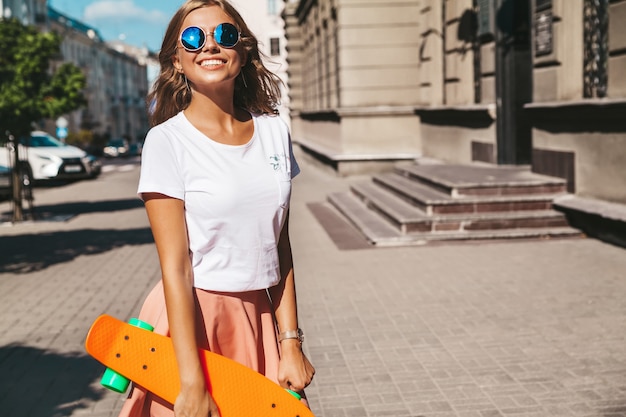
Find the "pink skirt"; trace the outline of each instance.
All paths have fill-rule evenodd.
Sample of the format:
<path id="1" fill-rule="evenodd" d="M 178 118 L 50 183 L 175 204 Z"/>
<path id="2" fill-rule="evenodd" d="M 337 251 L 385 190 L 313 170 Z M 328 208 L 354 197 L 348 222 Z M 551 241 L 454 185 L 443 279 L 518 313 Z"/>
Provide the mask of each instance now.
<path id="1" fill-rule="evenodd" d="M 279 349 L 276 330 L 271 303 L 265 290 L 236 293 L 213 292 L 196 289 L 196 331 L 200 347 L 233 359 L 264 375 L 277 383 L 279 356 Z M 124 417 L 174 417 L 173 406 L 139 386 L 133 386 L 119 416 Z M 169 329 L 162 284 L 160 281 L 147 297 L 138 318 L 155 326 L 154 332 L 169 336 Z"/>

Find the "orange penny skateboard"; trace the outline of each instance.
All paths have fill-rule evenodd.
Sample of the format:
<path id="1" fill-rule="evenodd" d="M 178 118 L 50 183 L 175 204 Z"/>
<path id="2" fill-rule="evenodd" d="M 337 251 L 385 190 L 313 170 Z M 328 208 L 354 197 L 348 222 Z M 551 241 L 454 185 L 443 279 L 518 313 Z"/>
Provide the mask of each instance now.
<path id="1" fill-rule="evenodd" d="M 166 337 L 118 320 L 108 315 L 101 315 L 92 325 L 85 342 L 87 352 L 104 365 L 165 400 L 173 404 L 180 390 L 180 385 L 177 364 L 171 339 Z M 304 404 L 283 388 L 259 373 L 237 362 L 206 350 L 200 349 L 200 356 L 207 382 L 207 386 L 219 409 L 222 417 L 240 417 L 244 416 L 267 417 L 315 417 Z"/>

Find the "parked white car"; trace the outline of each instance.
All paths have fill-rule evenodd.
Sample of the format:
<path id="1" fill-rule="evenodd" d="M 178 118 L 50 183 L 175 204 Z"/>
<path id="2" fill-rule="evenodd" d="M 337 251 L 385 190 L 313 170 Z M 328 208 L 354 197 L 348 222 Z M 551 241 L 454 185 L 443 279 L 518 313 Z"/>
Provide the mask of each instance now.
<path id="1" fill-rule="evenodd" d="M 0 201 L 10 195 L 12 187 L 11 186 L 11 169 L 3 165 L 0 165 Z"/>
<path id="2" fill-rule="evenodd" d="M 99 173 L 99 163 L 94 166 L 94 158 L 78 147 L 66 144 L 45 132 L 41 131 L 33 131 L 29 138 L 20 139 L 19 152 L 22 170 L 26 169 L 33 180 L 66 179 L 75 179 L 96 177 Z M 13 165 L 9 158 L 14 157 L 6 146 L 0 146 L 0 165 L 9 166 Z"/>

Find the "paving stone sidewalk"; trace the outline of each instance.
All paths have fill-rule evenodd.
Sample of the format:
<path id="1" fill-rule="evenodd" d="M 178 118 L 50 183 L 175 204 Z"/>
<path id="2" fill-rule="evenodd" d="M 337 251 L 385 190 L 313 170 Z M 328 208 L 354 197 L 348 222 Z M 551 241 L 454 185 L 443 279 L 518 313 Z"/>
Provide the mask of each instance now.
<path id="1" fill-rule="evenodd" d="M 360 242 L 352 229 L 339 222 L 334 212 L 324 202 L 328 192 L 346 190 L 351 179 L 339 179 L 301 158 L 302 173 L 294 182 L 291 229 L 297 277 L 301 324 L 306 333 L 305 347 L 318 371 L 308 394 L 317 417 L 444 417 L 547 416 L 626 417 L 626 250 L 591 239 L 447 244 L 420 247 L 373 249 Z M 0 415 L 12 417 L 115 416 L 124 397 L 101 389 L 96 382 L 103 368 L 88 357 L 82 347 L 87 328 L 96 316 L 105 312 L 124 319 L 136 314 L 145 294 L 159 277 L 158 264 L 145 214 L 134 194 L 138 171 L 109 173 L 105 190 L 90 181 L 37 192 L 37 204 L 52 216 L 70 212 L 76 215 L 64 222 L 38 222 L 0 227 Z M 0 204 L 0 213 L 8 210 L 8 204 Z"/>

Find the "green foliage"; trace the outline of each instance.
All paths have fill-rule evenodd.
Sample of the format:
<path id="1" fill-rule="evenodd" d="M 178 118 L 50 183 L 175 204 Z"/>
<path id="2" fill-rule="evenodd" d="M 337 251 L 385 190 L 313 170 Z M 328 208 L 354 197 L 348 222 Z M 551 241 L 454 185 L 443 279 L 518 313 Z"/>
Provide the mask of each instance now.
<path id="1" fill-rule="evenodd" d="M 88 147 L 94 140 L 94 135 L 92 131 L 86 130 L 81 130 L 77 133 L 73 132 L 70 132 L 64 141 L 68 144 L 76 146 L 84 149 Z"/>
<path id="2" fill-rule="evenodd" d="M 0 20 L 0 133 L 9 130 L 15 135 L 21 135 L 30 132 L 32 123 L 45 118 L 54 118 L 83 106 L 85 101 L 82 91 L 87 83 L 79 68 L 69 63 L 62 64 L 55 71 L 51 71 L 51 62 L 59 56 L 61 39 L 56 33 L 39 33 L 35 27 L 23 25 L 15 19 Z"/>
<path id="3" fill-rule="evenodd" d="M 74 110 L 86 104 L 82 91 L 85 86 L 85 77 L 78 67 L 70 63 L 63 63 L 53 75 L 48 85 L 42 86 L 43 106 L 43 116 L 49 118 L 54 118 Z"/>

